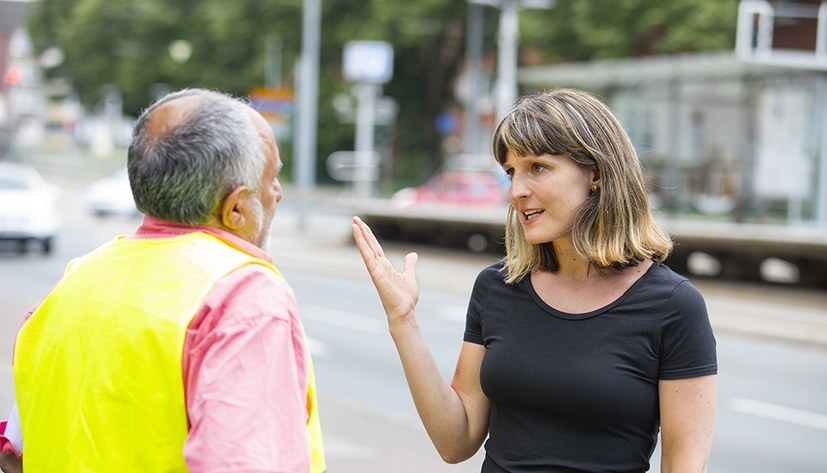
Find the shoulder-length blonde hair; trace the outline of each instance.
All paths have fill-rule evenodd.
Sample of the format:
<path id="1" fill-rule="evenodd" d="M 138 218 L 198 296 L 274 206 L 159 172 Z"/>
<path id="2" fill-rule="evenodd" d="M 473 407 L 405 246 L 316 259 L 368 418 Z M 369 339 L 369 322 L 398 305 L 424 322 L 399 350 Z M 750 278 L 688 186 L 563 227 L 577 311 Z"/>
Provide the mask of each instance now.
<path id="1" fill-rule="evenodd" d="M 646 258 L 662 261 L 672 249 L 672 239 L 653 217 L 648 201 L 644 174 L 633 146 L 625 130 L 607 106 L 590 94 L 577 89 L 558 89 L 521 98 L 499 124 L 493 136 L 493 151 L 498 162 L 503 165 L 509 151 L 521 157 L 547 154 L 568 156 L 582 165 L 596 168 L 600 180 L 598 190 L 591 193 L 576 216 L 572 231 L 572 240 L 579 255 L 600 270 L 617 269 L 635 265 Z M 552 243 L 534 245 L 527 242 L 516 211 L 509 207 L 506 225 L 506 256 L 504 269 L 507 273 L 506 283 L 514 283 L 538 268 L 557 272 L 559 265 Z"/>

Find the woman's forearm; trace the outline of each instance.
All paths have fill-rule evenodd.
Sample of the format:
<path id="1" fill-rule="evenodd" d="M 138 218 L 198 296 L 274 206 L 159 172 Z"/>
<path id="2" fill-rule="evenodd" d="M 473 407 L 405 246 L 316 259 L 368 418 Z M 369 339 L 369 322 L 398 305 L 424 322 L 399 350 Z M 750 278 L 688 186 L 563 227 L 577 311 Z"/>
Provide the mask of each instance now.
<path id="1" fill-rule="evenodd" d="M 429 436 L 443 459 L 449 463 L 456 463 L 468 459 L 478 451 L 484 439 L 487 426 L 487 417 L 484 426 L 469 416 L 463 398 L 443 377 L 414 317 L 411 317 L 390 327 L 391 336 L 397 348 L 411 393 L 418 413 Z M 465 402 L 470 402 L 467 397 Z"/>

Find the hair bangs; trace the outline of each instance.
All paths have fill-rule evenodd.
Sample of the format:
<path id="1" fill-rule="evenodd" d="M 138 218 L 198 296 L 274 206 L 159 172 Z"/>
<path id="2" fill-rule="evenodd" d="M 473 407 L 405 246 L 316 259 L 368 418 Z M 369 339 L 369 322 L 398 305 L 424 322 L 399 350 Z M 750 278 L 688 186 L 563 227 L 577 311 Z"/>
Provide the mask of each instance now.
<path id="1" fill-rule="evenodd" d="M 503 164 L 509 151 L 519 156 L 539 156 L 545 154 L 557 155 L 562 154 L 569 154 L 573 147 L 566 135 L 559 125 L 550 121 L 549 116 L 541 111 L 524 108 L 519 106 L 502 120 L 495 133 L 494 140 L 494 153 L 498 163 Z"/>

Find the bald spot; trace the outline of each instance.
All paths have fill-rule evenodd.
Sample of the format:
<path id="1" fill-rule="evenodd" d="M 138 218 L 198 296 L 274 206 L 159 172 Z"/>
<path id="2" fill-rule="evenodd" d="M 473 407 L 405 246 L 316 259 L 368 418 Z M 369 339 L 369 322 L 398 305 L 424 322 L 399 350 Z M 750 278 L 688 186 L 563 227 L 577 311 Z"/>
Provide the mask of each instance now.
<path id="1" fill-rule="evenodd" d="M 172 100 L 161 105 L 157 109 L 153 111 L 147 122 L 147 127 L 148 135 L 155 138 L 163 136 L 183 123 L 195 112 L 204 106 L 207 101 L 204 97 L 196 96 L 184 96 Z"/>

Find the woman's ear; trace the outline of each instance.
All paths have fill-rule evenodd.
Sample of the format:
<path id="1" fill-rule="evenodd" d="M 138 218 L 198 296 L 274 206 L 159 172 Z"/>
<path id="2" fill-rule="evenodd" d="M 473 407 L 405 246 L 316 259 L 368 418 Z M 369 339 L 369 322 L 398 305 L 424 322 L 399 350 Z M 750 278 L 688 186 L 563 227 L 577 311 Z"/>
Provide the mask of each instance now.
<path id="1" fill-rule="evenodd" d="M 600 187 L 601 183 L 601 177 L 600 172 L 597 166 L 596 165 L 591 167 L 591 180 L 590 185 Z"/>
<path id="2" fill-rule="evenodd" d="M 244 227 L 246 223 L 247 215 L 245 204 L 245 194 L 249 191 L 245 185 L 242 185 L 237 187 L 225 197 L 220 206 L 220 222 L 223 226 L 232 231 L 238 230 Z"/>

